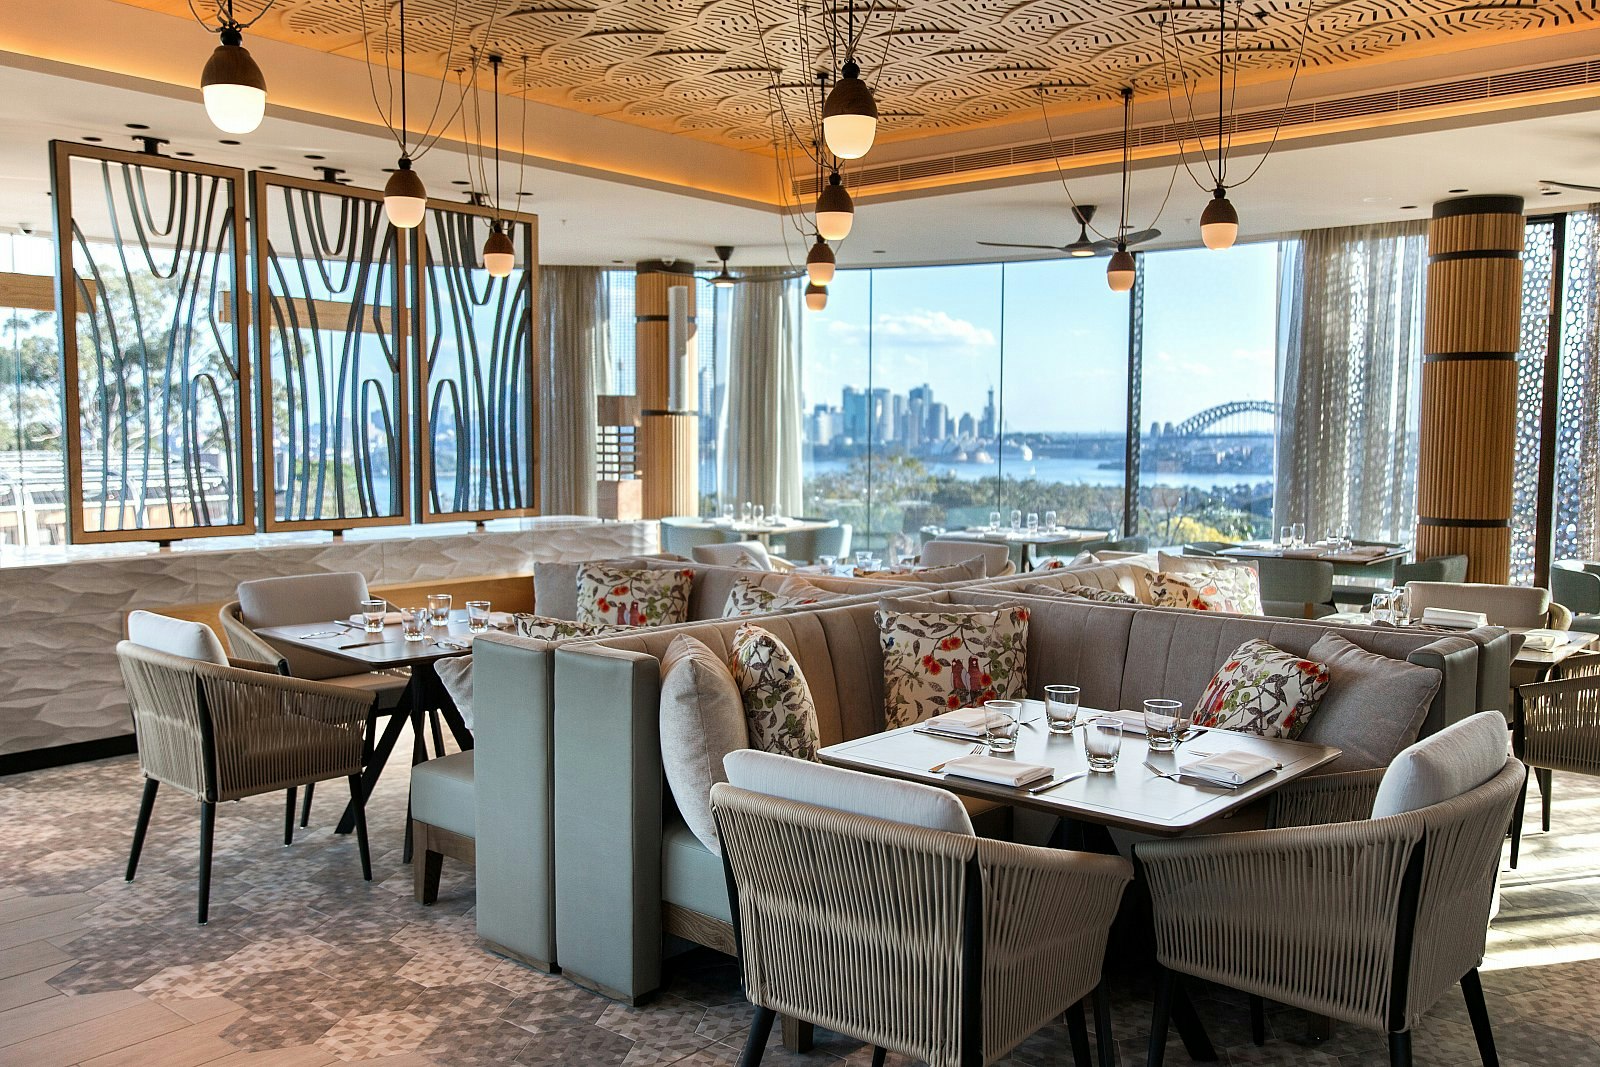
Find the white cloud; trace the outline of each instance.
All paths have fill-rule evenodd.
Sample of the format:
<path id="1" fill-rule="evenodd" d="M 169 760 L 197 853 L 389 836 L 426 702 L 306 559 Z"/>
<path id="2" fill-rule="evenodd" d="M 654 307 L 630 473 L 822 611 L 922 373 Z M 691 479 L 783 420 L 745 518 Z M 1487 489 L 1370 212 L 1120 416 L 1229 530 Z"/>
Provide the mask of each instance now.
<path id="1" fill-rule="evenodd" d="M 883 313 L 878 316 L 874 331 L 874 340 L 905 347 L 934 348 L 993 348 L 997 344 L 994 333 L 967 320 L 953 317 L 944 311 L 920 309 L 904 313 Z"/>

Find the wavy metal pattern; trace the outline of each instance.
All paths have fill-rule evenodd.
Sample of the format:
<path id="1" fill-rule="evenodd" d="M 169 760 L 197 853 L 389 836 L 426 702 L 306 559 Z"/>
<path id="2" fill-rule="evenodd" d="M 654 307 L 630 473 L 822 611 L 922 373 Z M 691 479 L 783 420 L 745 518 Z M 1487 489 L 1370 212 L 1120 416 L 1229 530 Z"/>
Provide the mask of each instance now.
<path id="1" fill-rule="evenodd" d="M 1514 468 L 1510 579 L 1515 584 L 1532 584 L 1535 574 L 1536 512 L 1539 467 L 1544 369 L 1549 335 L 1555 223 L 1550 220 L 1535 220 L 1526 225 L 1525 236 L 1520 348 L 1518 354 L 1518 387 L 1516 445 Z"/>
<path id="2" fill-rule="evenodd" d="M 67 445 L 71 535 L 74 542 L 143 541 L 247 532 L 253 528 L 248 416 L 249 374 L 238 326 L 245 278 L 240 258 L 244 235 L 239 209 L 242 171 L 55 142 L 52 152 L 52 175 L 61 240 L 62 332 L 67 388 Z"/>
<path id="3" fill-rule="evenodd" d="M 488 233 L 489 213 L 478 209 L 433 205 L 428 212 L 419 260 L 418 295 L 422 314 L 419 422 L 419 478 L 422 521 L 483 519 L 536 513 L 538 456 L 534 374 L 536 363 L 536 217 L 512 214 L 505 223 L 521 262 L 506 279 L 493 279 L 479 266 L 480 250 Z"/>
<path id="4" fill-rule="evenodd" d="M 387 223 L 378 194 L 257 174 L 254 189 L 261 387 L 265 521 L 267 529 L 335 528 L 409 522 L 406 324 L 403 284 L 406 256 L 396 231 Z"/>

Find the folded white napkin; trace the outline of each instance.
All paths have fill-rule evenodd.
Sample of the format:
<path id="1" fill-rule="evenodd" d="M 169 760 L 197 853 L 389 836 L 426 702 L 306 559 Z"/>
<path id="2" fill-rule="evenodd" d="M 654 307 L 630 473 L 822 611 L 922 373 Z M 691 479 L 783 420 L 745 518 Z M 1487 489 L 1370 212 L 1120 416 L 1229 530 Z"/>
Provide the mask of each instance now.
<path id="1" fill-rule="evenodd" d="M 970 755 L 948 761 L 944 767 L 947 774 L 1005 786 L 1018 786 L 1049 777 L 1054 773 L 1052 767 L 1018 762 L 1014 760 L 982 755 Z"/>
<path id="2" fill-rule="evenodd" d="M 1277 761 L 1247 752 L 1231 751 L 1214 754 L 1184 765 L 1180 769 L 1183 775 L 1227 786 L 1239 786 L 1279 768 Z"/>
<path id="3" fill-rule="evenodd" d="M 388 625 L 401 623 L 403 618 L 403 613 L 399 611 L 387 611 L 384 616 L 384 624 Z M 349 621 L 359 625 L 364 625 L 364 616 L 360 613 L 356 613 L 349 616 Z"/>
<path id="4" fill-rule="evenodd" d="M 1566 643 L 1566 634 L 1561 631 L 1541 628 L 1529 630 L 1523 633 L 1524 641 L 1524 649 L 1534 651 L 1553 651 Z"/>
<path id="5" fill-rule="evenodd" d="M 1375 545 L 1362 546 L 1358 545 L 1346 550 L 1340 554 L 1348 556 L 1374 559 L 1384 555 L 1391 551 L 1388 547 Z"/>
<path id="6" fill-rule="evenodd" d="M 514 629 L 515 620 L 512 613 L 501 611 L 491 611 L 489 618 L 489 625 L 494 628 L 501 629 Z"/>
<path id="7" fill-rule="evenodd" d="M 1485 613 L 1438 607 L 1426 607 L 1421 620 L 1425 624 L 1474 628 L 1487 625 Z"/>
<path id="8" fill-rule="evenodd" d="M 1080 722 L 1086 722 L 1095 718 L 1112 718 L 1121 722 L 1124 733 L 1133 734 L 1142 736 L 1146 734 L 1146 730 L 1142 711 L 1133 711 L 1124 709 L 1115 711 L 1099 711 L 1089 712 L 1085 710 L 1080 716 Z"/>
<path id="9" fill-rule="evenodd" d="M 975 738 L 984 736 L 991 718 L 999 719 L 1004 717 L 999 713 L 991 712 L 983 707 L 961 709 L 936 716 L 924 722 L 923 726 L 947 733 L 956 733 L 971 736 Z"/>

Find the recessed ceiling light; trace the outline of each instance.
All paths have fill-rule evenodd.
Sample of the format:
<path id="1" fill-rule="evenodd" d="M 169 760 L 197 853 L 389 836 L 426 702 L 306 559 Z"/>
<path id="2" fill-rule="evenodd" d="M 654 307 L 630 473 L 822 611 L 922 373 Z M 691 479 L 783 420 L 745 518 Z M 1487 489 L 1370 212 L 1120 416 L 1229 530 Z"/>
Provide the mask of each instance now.
<path id="1" fill-rule="evenodd" d="M 220 139 L 218 143 L 227 146 L 236 146 L 242 143 L 238 140 L 234 139 Z"/>
<path id="2" fill-rule="evenodd" d="M 872 250 L 874 254 L 886 254 L 886 250 L 879 249 Z"/>
<path id="3" fill-rule="evenodd" d="M 194 153 L 189 151 L 178 151 L 173 154 L 180 157 L 193 157 Z"/>
<path id="4" fill-rule="evenodd" d="M 1542 191 L 1541 195 L 1548 196 L 1554 196 L 1561 195 L 1561 190 L 1550 189 Z"/>
<path id="5" fill-rule="evenodd" d="M 133 130 L 147 130 L 151 128 L 148 125 L 140 123 L 126 123 L 125 128 Z"/>
<path id="6" fill-rule="evenodd" d="M 621 264 L 625 262 L 624 260 L 620 259 L 613 259 L 611 262 L 614 264 Z"/>
<path id="7" fill-rule="evenodd" d="M 261 165 L 258 169 L 266 171 L 274 171 L 279 168 L 275 165 Z"/>
<path id="8" fill-rule="evenodd" d="M 453 180 L 452 184 L 460 186 L 464 186 L 469 185 L 469 181 L 457 179 L 458 180 Z"/>
<path id="9" fill-rule="evenodd" d="M 397 172 L 397 168 L 382 168 L 382 172 L 388 174 L 392 174 Z"/>
<path id="10" fill-rule="evenodd" d="M 1400 210 L 1413 210 L 1417 209 L 1418 205 L 1414 204 L 1407 204 L 1405 205 L 1400 205 Z"/>
<path id="11" fill-rule="evenodd" d="M 1470 191 L 1466 188 L 1455 188 L 1447 190 L 1450 194 L 1462 194 Z"/>
<path id="12" fill-rule="evenodd" d="M 303 157 L 308 160 L 317 161 L 325 160 L 326 156 L 319 154 L 307 154 Z"/>
<path id="13" fill-rule="evenodd" d="M 86 142 L 99 143 L 103 141 L 103 137 L 88 135 L 86 135 L 81 139 Z"/>

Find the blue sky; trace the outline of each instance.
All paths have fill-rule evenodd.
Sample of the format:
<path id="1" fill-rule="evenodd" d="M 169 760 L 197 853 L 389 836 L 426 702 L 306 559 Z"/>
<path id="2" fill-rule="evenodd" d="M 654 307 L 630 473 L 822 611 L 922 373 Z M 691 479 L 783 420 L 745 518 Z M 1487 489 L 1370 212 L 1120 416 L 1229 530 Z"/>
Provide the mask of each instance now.
<path id="1" fill-rule="evenodd" d="M 926 381 L 954 415 L 981 412 L 988 387 L 1001 388 L 1000 353 L 1005 350 L 1004 417 L 1009 430 L 1121 431 L 1125 420 L 1128 297 L 1110 292 L 1104 281 L 1105 258 L 992 265 L 841 271 L 831 286 L 827 310 L 805 315 L 804 391 L 807 409 L 819 402 L 837 405 L 843 385 L 866 386 L 870 324 L 874 385 L 902 393 Z M 1177 421 L 1215 404 L 1236 399 L 1272 399 L 1274 391 L 1277 245 L 1263 242 L 1218 252 L 1201 249 L 1152 253 L 1140 258 L 1145 277 L 1143 420 Z"/>

